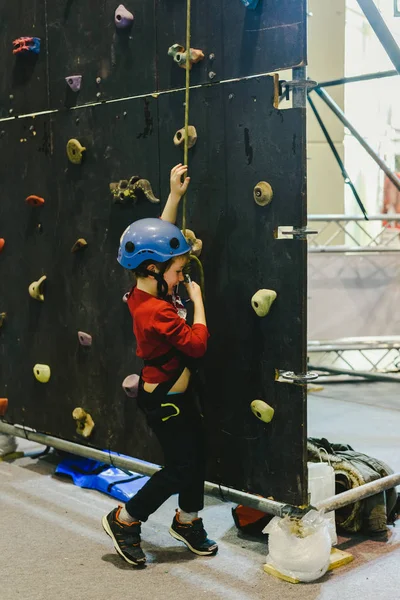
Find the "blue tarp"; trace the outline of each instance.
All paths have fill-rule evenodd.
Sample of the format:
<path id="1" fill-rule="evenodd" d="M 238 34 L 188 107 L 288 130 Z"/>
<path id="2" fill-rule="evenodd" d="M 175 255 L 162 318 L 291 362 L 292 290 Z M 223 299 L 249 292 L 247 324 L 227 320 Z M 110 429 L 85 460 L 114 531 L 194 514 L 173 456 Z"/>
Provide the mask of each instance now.
<path id="1" fill-rule="evenodd" d="M 126 502 L 140 490 L 150 478 L 144 475 L 122 469 L 91 459 L 81 457 L 74 455 L 68 455 L 56 467 L 55 473 L 70 476 L 75 484 L 80 487 L 98 490 L 111 496 L 122 502 Z M 123 455 L 107 451 L 110 455 L 123 456 Z"/>

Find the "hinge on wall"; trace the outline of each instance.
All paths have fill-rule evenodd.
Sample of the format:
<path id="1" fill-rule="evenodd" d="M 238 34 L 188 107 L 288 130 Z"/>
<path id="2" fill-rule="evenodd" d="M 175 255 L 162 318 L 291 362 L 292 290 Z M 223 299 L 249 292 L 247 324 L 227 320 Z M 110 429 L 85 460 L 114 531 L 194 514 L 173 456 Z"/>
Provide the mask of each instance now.
<path id="1" fill-rule="evenodd" d="M 275 232 L 274 235 L 276 239 L 294 239 L 303 240 L 307 239 L 307 235 L 315 235 L 320 232 L 316 230 L 310 230 L 305 227 L 281 226 L 279 226 Z"/>

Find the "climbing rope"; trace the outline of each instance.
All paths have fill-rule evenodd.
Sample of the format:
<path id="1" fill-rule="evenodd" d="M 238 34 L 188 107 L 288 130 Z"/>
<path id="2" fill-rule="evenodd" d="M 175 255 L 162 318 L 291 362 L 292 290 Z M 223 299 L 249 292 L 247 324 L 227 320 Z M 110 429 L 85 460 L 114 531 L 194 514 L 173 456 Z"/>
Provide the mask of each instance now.
<path id="1" fill-rule="evenodd" d="M 183 164 L 188 167 L 189 143 L 189 122 L 190 100 L 190 77 L 191 55 L 190 51 L 191 43 L 191 0 L 187 0 L 186 27 L 186 63 L 185 68 L 186 74 L 185 97 L 185 105 L 184 128 L 185 132 L 184 139 L 184 155 Z M 191 253 L 190 260 L 197 263 L 200 279 L 200 285 L 204 301 L 205 297 L 204 271 L 200 259 Z M 185 237 L 186 229 L 186 217 L 187 195 L 186 192 L 183 198 L 182 219 L 182 228 L 183 234 Z"/>
<path id="2" fill-rule="evenodd" d="M 185 116 L 184 127 L 185 131 L 184 146 L 184 165 L 188 165 L 189 136 L 188 135 L 190 100 L 190 55 L 191 33 L 191 0 L 187 0 L 186 36 L 186 75 L 185 98 Z M 185 236 L 186 228 L 186 214 L 187 194 L 185 193 L 183 200 L 183 206 L 182 227 L 183 233 Z"/>

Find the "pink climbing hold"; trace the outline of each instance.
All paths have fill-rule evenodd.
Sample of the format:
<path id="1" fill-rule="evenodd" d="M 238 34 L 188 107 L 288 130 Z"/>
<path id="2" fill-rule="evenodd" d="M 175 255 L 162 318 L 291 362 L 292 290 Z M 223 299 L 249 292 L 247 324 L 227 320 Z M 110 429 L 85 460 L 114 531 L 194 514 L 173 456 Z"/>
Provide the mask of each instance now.
<path id="1" fill-rule="evenodd" d="M 92 336 L 84 332 L 80 331 L 78 331 L 78 337 L 79 341 L 82 346 L 91 346 L 92 344 Z"/>
<path id="2" fill-rule="evenodd" d="M 114 19 L 116 27 L 120 29 L 125 29 L 131 27 L 134 20 L 134 15 L 128 10 L 127 10 L 123 4 L 120 4 L 115 11 L 115 15 Z"/>
<path id="3" fill-rule="evenodd" d="M 140 379 L 138 375 L 136 374 L 131 374 L 125 378 L 122 384 L 122 386 L 127 396 L 134 398 L 136 398 L 138 394 L 139 381 Z"/>
<path id="4" fill-rule="evenodd" d="M 80 75 L 72 75 L 67 77 L 66 76 L 65 80 L 71 89 L 72 91 L 77 92 L 81 89 L 82 76 Z"/>

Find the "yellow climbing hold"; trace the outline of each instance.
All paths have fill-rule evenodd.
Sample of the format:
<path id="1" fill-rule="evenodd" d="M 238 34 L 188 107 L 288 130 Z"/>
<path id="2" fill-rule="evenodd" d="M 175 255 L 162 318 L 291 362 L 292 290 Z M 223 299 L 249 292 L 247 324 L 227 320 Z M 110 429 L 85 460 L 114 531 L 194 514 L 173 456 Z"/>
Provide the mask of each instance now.
<path id="1" fill-rule="evenodd" d="M 82 407 L 78 407 L 73 410 L 72 415 L 73 419 L 76 421 L 77 425 L 76 432 L 86 438 L 90 436 L 94 427 L 94 422 L 90 414 L 86 412 Z"/>
<path id="2" fill-rule="evenodd" d="M 47 383 L 49 380 L 51 376 L 51 371 L 49 366 L 44 364 L 36 364 L 33 368 L 33 372 L 35 377 L 39 382 L 43 383 Z"/>
<path id="3" fill-rule="evenodd" d="M 269 204 L 272 200 L 273 196 L 273 191 L 271 186 L 268 182 L 262 181 L 255 186 L 253 193 L 253 196 L 256 203 L 260 206 L 265 206 Z"/>
<path id="4" fill-rule="evenodd" d="M 262 317 L 266 316 L 269 312 L 272 305 L 278 294 L 274 290 L 264 289 L 260 289 L 255 293 L 251 299 L 251 303 L 254 310 L 258 316 Z"/>
<path id="5" fill-rule="evenodd" d="M 67 149 L 67 156 L 71 163 L 76 164 L 81 164 L 83 157 L 83 153 L 87 148 L 83 147 L 77 139 L 70 139 L 67 144 L 66 151 Z"/>
<path id="6" fill-rule="evenodd" d="M 47 278 L 46 276 L 42 276 L 38 281 L 35 281 L 31 283 L 28 289 L 30 295 L 33 299 L 44 302 L 44 296 L 42 288 L 44 282 Z"/>
<path id="7" fill-rule="evenodd" d="M 86 248 L 88 245 L 87 241 L 83 238 L 79 238 L 74 244 L 71 249 L 72 254 L 73 253 L 77 252 L 82 249 Z"/>
<path id="8" fill-rule="evenodd" d="M 197 131 L 194 126 L 188 125 L 188 136 L 187 140 L 188 140 L 187 144 L 189 149 L 195 145 L 197 141 Z M 185 126 L 175 133 L 173 140 L 175 146 L 184 145 L 185 141 Z"/>
<path id="9" fill-rule="evenodd" d="M 262 400 L 254 400 L 251 404 L 251 409 L 253 413 L 257 418 L 266 423 L 271 422 L 275 412 L 273 408 Z"/>

